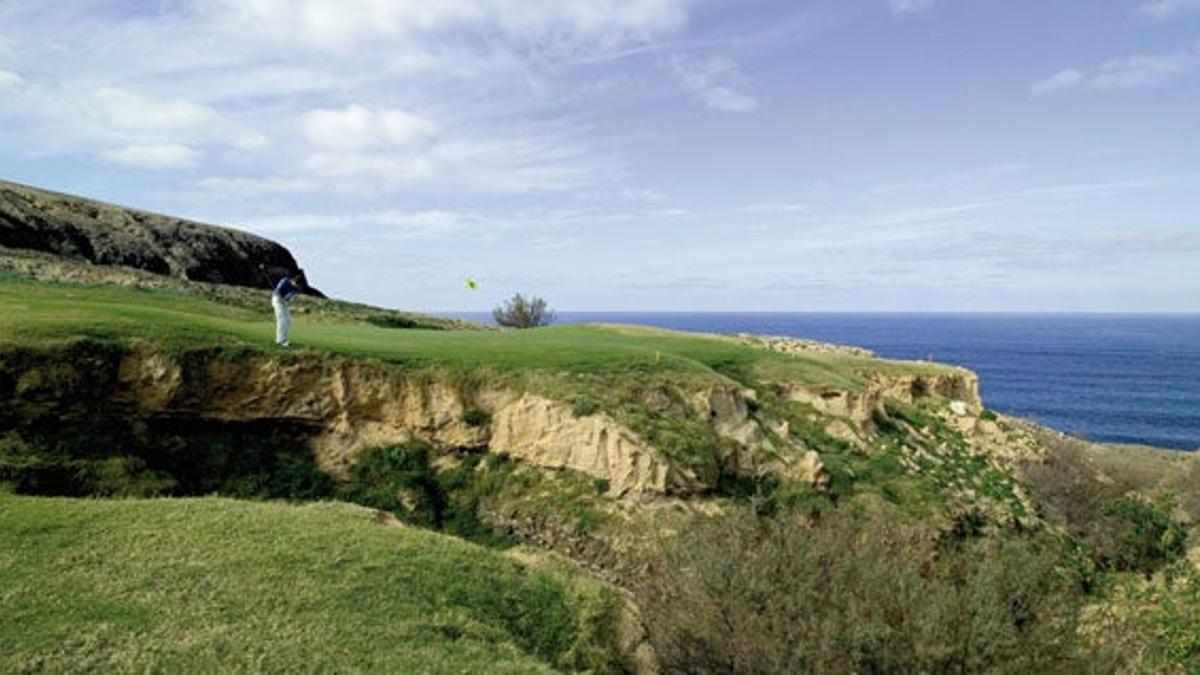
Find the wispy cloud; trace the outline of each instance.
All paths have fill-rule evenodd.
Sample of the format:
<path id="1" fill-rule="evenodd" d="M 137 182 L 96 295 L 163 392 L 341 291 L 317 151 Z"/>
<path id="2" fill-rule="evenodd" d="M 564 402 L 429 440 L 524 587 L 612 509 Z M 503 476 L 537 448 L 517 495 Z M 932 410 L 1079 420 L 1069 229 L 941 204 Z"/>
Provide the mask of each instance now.
<path id="1" fill-rule="evenodd" d="M 488 220 L 478 216 L 452 211 L 434 210 L 410 212 L 399 210 L 385 210 L 332 214 L 288 214 L 250 220 L 245 226 L 257 232 L 268 234 L 292 234 L 308 232 L 332 232 L 355 230 L 360 234 L 365 230 L 387 237 L 407 239 L 428 239 L 439 238 L 459 233 L 472 227 L 480 227 L 488 224 Z"/>
<path id="2" fill-rule="evenodd" d="M 176 148 L 172 159 L 160 163 L 202 167 L 210 182 L 228 177 L 230 189 L 253 194 L 281 193 L 284 187 L 318 184 L 333 191 L 362 180 L 363 190 L 453 189 L 486 192 L 520 192 L 567 189 L 616 176 L 616 151 L 598 150 L 578 124 L 553 121 L 557 106 L 577 84 L 558 77 L 556 65 L 656 44 L 685 28 L 692 0 L 599 0 L 583 2 L 540 0 L 450 0 L 427 3 L 379 0 L 177 0 L 148 11 L 100 11 L 97 3 L 38 3 L 0 8 L 4 26 L 18 26 L 0 73 L 0 117 L 27 132 L 0 139 L 9 153 L 42 156 L 90 156 L 109 162 L 135 157 L 144 164 L 151 153 L 128 148 Z M 718 107 L 745 110 L 751 99 L 715 82 L 706 96 Z M 256 172 L 258 184 L 245 182 L 246 171 Z M 181 146 L 195 152 L 185 160 Z"/>
<path id="3" fill-rule="evenodd" d="M 811 204 L 804 202 L 760 202 L 743 206 L 741 210 L 751 213 L 786 214 L 791 214 L 803 212 L 812 209 Z"/>
<path id="4" fill-rule="evenodd" d="M 610 46 L 640 41 L 663 32 L 678 29 L 686 22 L 688 0 L 634 0 L 591 2 L 561 2 L 554 0 L 444 0 L 437 2 L 399 2 L 389 0 L 194 0 L 197 13 L 235 32 L 286 45 L 303 45 L 337 52 L 354 49 L 371 42 L 403 42 L 457 28 L 488 27 L 544 45 L 555 43 L 562 47 L 581 42 Z"/>
<path id="5" fill-rule="evenodd" d="M 173 144 L 163 144 L 161 145 L 136 145 L 103 152 L 99 155 L 103 161 L 135 168 L 157 170 L 186 169 L 195 168 L 204 153 L 183 145 Z"/>
<path id="6" fill-rule="evenodd" d="M 371 110 L 359 105 L 350 105 L 343 109 L 336 110 L 320 109 L 311 111 L 303 115 L 302 124 L 308 142 L 319 148 L 341 150 L 363 150 L 368 148 L 409 146 L 429 138 L 437 131 L 437 125 L 425 117 L 399 109 Z"/>
<path id="7" fill-rule="evenodd" d="M 673 71 L 685 89 L 695 98 L 709 107 L 719 111 L 744 113 L 756 111 L 760 103 L 757 98 L 743 90 L 746 79 L 734 61 L 723 57 L 713 57 L 698 59 L 676 56 L 671 63 Z"/>
<path id="8" fill-rule="evenodd" d="M 1031 86 L 1031 93 L 1036 96 L 1074 89 L 1107 90 L 1121 90 L 1156 85 L 1191 73 L 1200 68 L 1200 43 L 1173 53 L 1151 55 L 1140 55 L 1110 60 L 1090 72 L 1084 72 L 1073 68 L 1065 69 Z"/>
<path id="9" fill-rule="evenodd" d="M 18 74 L 5 70 L 0 69 L 0 90 L 21 85 L 25 81 Z"/>
<path id="10" fill-rule="evenodd" d="M 897 15 L 918 13 L 930 10 L 937 4 L 938 0 L 888 0 L 888 4 L 892 12 Z"/>
<path id="11" fill-rule="evenodd" d="M 1058 72 L 1054 75 L 1035 83 L 1031 87 L 1031 93 L 1038 96 L 1062 90 L 1070 89 L 1078 85 L 1086 80 L 1087 76 L 1078 70 L 1072 68 L 1068 68 Z"/>
<path id="12" fill-rule="evenodd" d="M 1146 0 L 1136 9 L 1139 14 L 1158 20 L 1164 20 L 1178 13 L 1190 10 L 1200 10 L 1200 0 Z"/>
<path id="13" fill-rule="evenodd" d="M 309 178 L 299 177 L 275 177 L 271 176 L 261 177 L 234 176 L 230 177 L 211 176 L 200 180 L 196 184 L 204 194 L 205 199 L 243 199 L 269 195 L 318 191 L 321 187 L 320 183 Z"/>

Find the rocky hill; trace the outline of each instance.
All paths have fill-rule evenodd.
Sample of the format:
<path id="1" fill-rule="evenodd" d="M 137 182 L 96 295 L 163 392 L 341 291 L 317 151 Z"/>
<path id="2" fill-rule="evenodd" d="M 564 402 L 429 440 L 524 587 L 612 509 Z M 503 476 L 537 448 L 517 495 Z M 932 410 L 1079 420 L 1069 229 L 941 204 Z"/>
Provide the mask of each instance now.
<path id="1" fill-rule="evenodd" d="M 93 264 L 130 267 L 180 279 L 259 288 L 270 288 L 284 274 L 293 273 L 300 268 L 291 253 L 278 243 L 244 232 L 0 181 L 0 246 L 37 251 L 86 261 Z"/>

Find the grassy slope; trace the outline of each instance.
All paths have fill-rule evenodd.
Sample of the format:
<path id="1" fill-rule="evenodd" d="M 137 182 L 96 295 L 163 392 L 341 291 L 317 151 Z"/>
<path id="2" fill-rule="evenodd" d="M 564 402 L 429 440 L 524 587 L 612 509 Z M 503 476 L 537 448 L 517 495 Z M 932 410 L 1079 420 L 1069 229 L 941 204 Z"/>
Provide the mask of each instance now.
<path id="1" fill-rule="evenodd" d="M 376 525 L 365 508 L 323 502 L 301 506 L 213 499 L 96 501 L 0 496 L 0 671 L 163 670 L 343 671 L 359 669 L 382 672 L 539 672 L 555 668 L 596 665 L 580 657 L 590 646 L 580 636 L 583 617 L 610 599 L 558 574 L 527 567 L 502 554 L 431 532 Z"/>
<path id="2" fill-rule="evenodd" d="M 776 379 L 840 388 L 861 387 L 863 372 L 937 370 L 937 365 L 881 361 L 838 354 L 786 356 L 722 340 L 657 330 L 593 325 L 573 325 L 519 332 L 466 330 L 398 330 L 319 313 L 304 314 L 312 300 L 299 299 L 291 338 L 302 348 L 333 354 L 469 370 L 484 366 L 507 372 L 537 370 L 560 373 L 665 372 L 708 375 L 748 372 Z M 0 342 L 36 345 L 78 337 L 125 341 L 139 337 L 175 347 L 231 346 L 270 349 L 274 325 L 268 313 L 175 291 L 106 286 L 39 283 L 11 276 L 0 278 L 0 312 L 7 318 L 0 328 Z"/>

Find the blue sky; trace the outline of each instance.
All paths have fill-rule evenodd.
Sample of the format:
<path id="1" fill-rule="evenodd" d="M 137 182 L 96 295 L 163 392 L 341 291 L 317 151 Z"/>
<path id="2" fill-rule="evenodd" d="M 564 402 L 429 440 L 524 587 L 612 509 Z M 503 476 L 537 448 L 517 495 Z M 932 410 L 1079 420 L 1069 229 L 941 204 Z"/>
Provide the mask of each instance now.
<path id="1" fill-rule="evenodd" d="M 316 286 L 341 297 L 415 310 L 483 310 L 517 290 L 541 294 L 559 309 L 905 311 L 1200 311 L 1200 0 L 193 0 L 0 0 L 0 177 L 253 231 L 283 242 L 298 256 Z M 479 280 L 479 291 L 464 289 L 466 276 Z"/>

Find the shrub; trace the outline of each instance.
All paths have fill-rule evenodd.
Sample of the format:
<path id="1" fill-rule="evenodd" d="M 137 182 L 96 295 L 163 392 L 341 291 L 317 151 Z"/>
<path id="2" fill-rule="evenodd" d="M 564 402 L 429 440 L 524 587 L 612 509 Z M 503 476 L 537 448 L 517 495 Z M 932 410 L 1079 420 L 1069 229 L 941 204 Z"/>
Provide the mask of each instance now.
<path id="1" fill-rule="evenodd" d="M 1189 561 L 1180 561 L 1165 569 L 1161 579 L 1151 583 L 1132 577 L 1122 578 L 1112 593 L 1110 602 L 1100 606 L 1085 628 L 1094 646 L 1121 672 L 1200 672 L 1200 590 L 1200 573 Z"/>
<path id="2" fill-rule="evenodd" d="M 440 528 L 445 507 L 445 497 L 431 474 L 428 461 L 428 450 L 423 444 L 396 445 L 364 451 L 352 472 L 343 493 L 346 499 L 365 506 L 395 513 L 409 523 Z"/>
<path id="3" fill-rule="evenodd" d="M 575 399 L 573 403 L 572 410 L 573 416 L 577 418 L 582 417 L 586 417 L 594 414 L 600 410 L 600 403 L 591 397 L 582 396 Z"/>
<path id="4" fill-rule="evenodd" d="M 997 413 L 989 409 L 985 409 L 980 412 L 979 418 L 984 421 L 997 421 L 998 417 Z"/>
<path id="5" fill-rule="evenodd" d="M 436 473 L 430 464 L 428 447 L 418 442 L 371 449 L 363 452 L 351 473 L 349 481 L 340 494 L 342 498 L 369 507 L 391 512 L 410 524 L 433 528 L 485 545 L 505 547 L 511 544 L 511 540 L 482 521 L 479 514 L 482 500 L 497 491 L 511 471 L 511 461 L 499 455 L 466 455 L 452 468 Z"/>
<path id="6" fill-rule="evenodd" d="M 1183 554 L 1186 544 L 1186 528 L 1171 516 L 1169 504 L 1157 504 L 1126 496 L 1133 491 L 1133 481 L 1126 475 L 1102 479 L 1088 460 L 1087 454 L 1077 442 L 1066 439 L 1053 445 L 1044 460 L 1028 463 L 1021 469 L 1026 483 L 1045 515 L 1086 547 L 1098 569 L 1102 571 L 1133 571 L 1151 573 Z"/>
<path id="7" fill-rule="evenodd" d="M 379 327 L 393 329 L 408 329 L 421 327 L 418 322 L 410 318 L 396 314 L 373 314 L 367 317 L 366 321 L 371 324 Z"/>
<path id="8" fill-rule="evenodd" d="M 469 408 L 464 410 L 461 416 L 462 421 L 469 426 L 474 427 L 482 427 L 489 424 L 491 417 L 487 412 L 476 408 Z"/>
<path id="9" fill-rule="evenodd" d="M 1060 669 L 1074 650 L 1077 585 L 1058 568 L 1059 549 L 1052 541 L 1023 538 L 940 543 L 930 528 L 831 514 L 810 525 L 787 518 L 759 519 L 747 514 L 731 514 L 685 530 L 677 539 L 661 543 L 649 556 L 645 572 L 634 584 L 656 650 L 669 672 L 962 672 L 1004 670 L 1033 672 Z"/>
<path id="10" fill-rule="evenodd" d="M 1124 497 L 1105 503 L 1100 512 L 1107 522 L 1102 536 L 1096 539 L 1097 555 L 1107 568 L 1119 571 L 1140 571 L 1148 575 L 1186 553 L 1187 532 L 1184 526 L 1171 517 L 1166 504 L 1160 506 L 1140 499 Z"/>
<path id="11" fill-rule="evenodd" d="M 528 299 L 518 292 L 512 298 L 493 310 L 493 318 L 499 326 L 521 329 L 550 325 L 555 319 L 554 313 L 549 309 L 545 300 L 536 296 L 532 296 Z"/>

